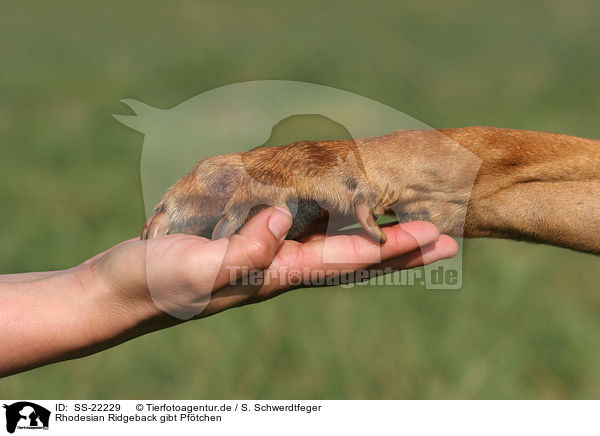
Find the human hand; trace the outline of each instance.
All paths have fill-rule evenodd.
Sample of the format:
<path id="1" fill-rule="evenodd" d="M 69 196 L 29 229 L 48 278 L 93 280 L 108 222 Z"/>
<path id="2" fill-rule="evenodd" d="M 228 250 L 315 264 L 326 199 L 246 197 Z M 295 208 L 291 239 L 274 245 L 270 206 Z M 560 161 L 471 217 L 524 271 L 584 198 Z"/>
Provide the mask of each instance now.
<path id="1" fill-rule="evenodd" d="M 292 221 L 289 212 L 270 207 L 256 215 L 238 233 L 226 239 L 211 240 L 191 235 L 175 234 L 149 240 L 133 240 L 125 241 L 73 268 L 61 271 L 0 276 L 0 314 L 0 328 L 4 333 L 0 343 L 0 376 L 58 361 L 85 356 L 147 333 L 180 323 L 187 319 L 207 317 L 227 309 L 268 299 L 294 288 L 314 285 L 314 277 L 328 278 L 327 283 L 335 283 L 338 275 L 376 265 L 381 271 L 385 266 L 395 270 L 417 266 L 455 255 L 457 246 L 453 239 L 439 233 L 436 227 L 427 222 L 411 222 L 384 228 L 388 240 L 383 246 L 362 235 L 313 235 L 300 242 L 284 239 Z M 262 271 L 263 280 L 244 283 L 251 271 Z"/>
<path id="2" fill-rule="evenodd" d="M 176 234 L 144 241 L 134 240 L 125 242 L 99 255 L 81 266 L 88 271 L 87 275 L 105 286 L 119 312 L 130 312 L 138 322 L 153 320 L 168 326 L 183 320 L 206 317 L 227 309 L 268 299 L 294 288 L 310 286 L 315 277 L 330 279 L 334 276 L 378 265 L 380 270 L 386 267 L 396 270 L 410 268 L 456 255 L 457 245 L 452 238 L 440 234 L 435 226 L 426 222 L 411 222 L 384 228 L 389 241 L 382 246 L 363 235 L 313 235 L 302 242 L 283 240 L 293 221 L 288 211 L 277 208 L 269 208 L 256 215 L 236 234 L 227 239 L 210 240 L 192 235 Z M 243 284 L 243 277 L 256 270 L 263 271 L 261 283 Z M 154 321 L 149 328 L 156 329 Z"/>

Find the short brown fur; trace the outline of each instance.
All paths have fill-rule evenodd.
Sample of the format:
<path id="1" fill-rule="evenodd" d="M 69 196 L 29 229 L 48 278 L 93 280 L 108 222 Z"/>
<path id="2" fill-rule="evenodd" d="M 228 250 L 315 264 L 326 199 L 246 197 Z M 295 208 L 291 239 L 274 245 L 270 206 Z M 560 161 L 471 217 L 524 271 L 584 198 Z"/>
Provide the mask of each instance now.
<path id="1" fill-rule="evenodd" d="M 155 210 L 168 212 L 172 224 L 169 232 L 193 233 L 206 236 L 223 215 L 237 228 L 246 220 L 249 212 L 255 205 L 278 205 L 290 207 L 296 201 L 313 201 L 331 214 L 349 216 L 356 202 L 366 202 L 374 214 L 395 213 L 400 219 L 425 218 L 438 226 L 442 232 L 458 236 L 507 238 L 550 244 L 600 255 L 600 141 L 552 133 L 485 127 L 466 127 L 446 130 L 402 130 L 378 137 L 336 141 L 300 142 L 281 147 L 270 147 L 205 159 L 197 164 L 193 171 L 171 188 Z M 302 228 L 293 231 L 289 237 L 298 237 L 303 232 Z"/>

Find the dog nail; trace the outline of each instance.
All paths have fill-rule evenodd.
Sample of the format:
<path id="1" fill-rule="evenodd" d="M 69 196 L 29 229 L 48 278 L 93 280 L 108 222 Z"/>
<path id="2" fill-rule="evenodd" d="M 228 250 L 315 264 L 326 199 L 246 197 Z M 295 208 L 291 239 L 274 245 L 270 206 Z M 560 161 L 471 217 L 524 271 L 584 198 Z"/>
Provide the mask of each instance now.
<path id="1" fill-rule="evenodd" d="M 146 223 L 143 228 L 141 236 L 141 240 L 156 238 L 167 234 L 170 226 L 170 221 L 169 217 L 167 213 L 163 211 L 163 212 L 154 213 Z"/>
<path id="2" fill-rule="evenodd" d="M 355 203 L 355 213 L 358 220 L 361 225 L 368 234 L 377 242 L 381 244 L 385 243 L 387 241 L 387 237 L 383 231 L 377 223 L 370 210 L 369 206 L 365 202 Z"/>
<path id="3" fill-rule="evenodd" d="M 214 229 L 212 235 L 211 239 L 214 240 L 223 238 L 227 238 L 233 234 L 236 230 L 234 226 L 229 221 L 226 217 L 223 217 L 217 224 Z"/>

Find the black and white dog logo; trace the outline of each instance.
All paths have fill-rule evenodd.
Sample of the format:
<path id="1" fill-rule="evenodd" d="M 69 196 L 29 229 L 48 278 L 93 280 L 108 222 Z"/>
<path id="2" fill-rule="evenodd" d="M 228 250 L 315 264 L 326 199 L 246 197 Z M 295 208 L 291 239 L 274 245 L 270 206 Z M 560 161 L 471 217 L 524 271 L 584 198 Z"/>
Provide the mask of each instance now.
<path id="1" fill-rule="evenodd" d="M 48 429 L 50 415 L 50 411 L 43 407 L 31 402 L 22 401 L 7 405 L 2 405 L 6 410 L 6 430 L 10 433 L 14 433 L 16 429 Z"/>

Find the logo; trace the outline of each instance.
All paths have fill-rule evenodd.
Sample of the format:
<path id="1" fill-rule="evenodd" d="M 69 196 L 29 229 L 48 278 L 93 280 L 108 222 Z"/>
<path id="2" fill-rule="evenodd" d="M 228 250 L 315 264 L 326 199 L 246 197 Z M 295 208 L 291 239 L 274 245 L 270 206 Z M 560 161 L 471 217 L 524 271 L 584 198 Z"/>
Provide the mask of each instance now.
<path id="1" fill-rule="evenodd" d="M 148 219 L 154 216 L 154 207 L 181 176 L 190 172 L 192 164 L 224 154 L 230 154 L 226 165 L 219 158 L 208 163 L 212 182 L 202 181 L 212 189 L 231 188 L 230 198 L 243 198 L 247 194 L 249 201 L 227 208 L 236 211 L 238 221 L 242 223 L 255 206 L 280 205 L 283 198 L 288 199 L 286 203 L 296 222 L 308 222 L 321 215 L 319 211 L 334 212 L 326 201 L 320 203 L 318 198 L 302 202 L 290 195 L 290 188 L 274 183 L 270 183 L 254 170 L 250 171 L 245 153 L 251 148 L 289 144 L 294 142 L 345 139 L 347 146 L 323 158 L 324 163 L 310 178 L 315 186 L 335 186 L 350 167 L 367 179 L 364 161 L 354 139 L 380 136 L 401 129 L 423 129 L 452 150 L 453 160 L 461 163 L 461 192 L 470 192 L 481 164 L 478 157 L 436 130 L 402 112 L 370 99 L 338 89 L 311 83 L 275 80 L 260 80 L 227 85 L 204 92 L 168 109 L 158 109 L 136 100 L 122 100 L 136 115 L 113 115 L 118 121 L 144 135 L 140 169 L 143 196 Z M 156 306 L 176 318 L 187 320 L 202 313 L 210 302 L 210 294 L 189 293 L 182 289 L 165 294 L 156 271 L 160 270 L 162 255 L 148 244 L 146 269 L 149 292 Z M 462 285 L 462 260 L 460 255 L 424 267 L 423 279 L 413 283 L 429 289 L 460 289 Z M 190 220 L 176 224 L 177 228 L 210 238 L 216 223 L 225 223 L 223 215 L 203 214 L 191 203 L 209 198 L 213 192 L 207 189 L 189 196 L 193 201 L 182 201 L 182 207 L 190 207 Z M 428 219 L 408 207 L 406 201 L 402 200 L 388 206 L 389 222 Z M 339 264 L 343 259 L 331 244 L 325 243 L 319 255 L 323 264 Z M 456 229 L 463 228 L 467 207 L 457 207 Z M 344 192 L 357 190 L 356 181 L 348 172 L 347 185 L 337 187 Z M 286 276 L 288 286 L 307 278 L 298 274 Z M 332 220 L 327 222 L 327 234 L 335 234 L 339 226 Z M 449 273 L 440 280 L 435 280 L 438 266 Z M 221 259 L 210 259 L 215 262 L 223 261 L 227 251 L 223 250 Z M 384 189 L 380 196 L 396 196 Z M 371 263 L 378 264 L 381 258 L 370 258 Z M 363 206 L 361 214 L 364 223 L 366 211 Z M 207 289 L 213 289 L 214 282 L 206 284 Z M 456 181 L 447 180 L 455 187 Z M 214 211 L 222 207 L 214 205 Z"/>
<path id="2" fill-rule="evenodd" d="M 10 434 L 14 433 L 16 429 L 41 429 L 48 430 L 49 422 L 51 412 L 43 407 L 31 402 L 22 401 L 7 405 L 2 405 L 6 410 L 6 429 Z"/>

